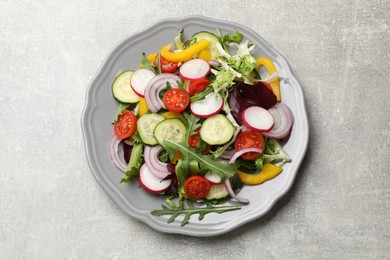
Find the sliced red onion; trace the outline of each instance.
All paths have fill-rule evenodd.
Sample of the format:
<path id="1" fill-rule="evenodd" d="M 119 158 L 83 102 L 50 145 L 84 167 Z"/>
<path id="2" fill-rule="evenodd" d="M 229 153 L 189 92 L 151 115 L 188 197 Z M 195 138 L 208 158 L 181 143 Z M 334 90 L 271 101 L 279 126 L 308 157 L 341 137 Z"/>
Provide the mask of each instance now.
<path id="1" fill-rule="evenodd" d="M 232 198 L 241 203 L 245 204 L 249 204 L 249 200 L 245 198 L 242 198 L 236 195 L 233 190 L 231 186 L 230 181 L 227 177 L 224 182 L 224 185 L 227 191 Z"/>
<path id="2" fill-rule="evenodd" d="M 258 82 L 262 82 L 271 83 L 277 79 L 278 77 L 278 72 L 275 72 L 273 73 L 267 77 L 263 79 L 259 80 L 256 79 L 253 81 Z"/>
<path id="3" fill-rule="evenodd" d="M 229 163 L 234 163 L 237 158 L 243 154 L 250 152 L 262 153 L 262 149 L 258 148 L 245 148 L 243 149 L 242 149 L 234 153 L 232 157 L 230 158 Z"/>
<path id="4" fill-rule="evenodd" d="M 121 139 L 117 138 L 118 137 L 114 134 L 111 139 L 109 145 L 109 150 L 110 158 L 117 169 L 124 173 L 127 169 L 127 165 L 122 161 L 120 159 L 118 153 L 118 147 L 121 142 Z"/>
<path id="5" fill-rule="evenodd" d="M 224 151 L 221 155 L 220 157 L 224 159 L 225 159 L 229 160 L 234 154 L 236 152 L 235 150 L 232 150 L 228 151 Z"/>
<path id="6" fill-rule="evenodd" d="M 166 88 L 166 83 L 169 82 L 172 88 L 178 88 L 178 84 L 182 84 L 184 82 L 183 81 L 178 75 L 169 73 L 162 73 L 157 75 L 151 79 L 146 87 L 145 92 L 145 100 L 147 104 L 150 111 L 152 112 L 156 112 L 160 109 L 165 107 L 160 97 L 159 96 L 160 91 Z"/>
<path id="7" fill-rule="evenodd" d="M 167 163 L 161 162 L 159 159 L 159 153 L 164 149 L 160 146 L 158 145 L 153 147 L 147 146 L 145 146 L 144 151 L 144 159 L 146 164 L 149 169 L 155 176 L 160 178 L 163 179 L 167 176 L 173 173 L 169 171 L 169 167 Z"/>
<path id="8" fill-rule="evenodd" d="M 271 129 L 271 130 L 265 133 L 263 133 L 264 136 L 276 139 L 282 139 L 284 138 L 290 133 L 292 125 L 293 125 L 294 119 L 293 115 L 290 109 L 286 104 L 282 103 L 278 103 L 272 107 L 268 110 L 270 112 L 274 119 L 274 125 Z"/>
<path id="9" fill-rule="evenodd" d="M 206 61 L 208 62 L 210 66 L 216 67 L 220 67 L 222 65 L 219 61 L 215 60 L 208 60 L 210 61 Z"/>

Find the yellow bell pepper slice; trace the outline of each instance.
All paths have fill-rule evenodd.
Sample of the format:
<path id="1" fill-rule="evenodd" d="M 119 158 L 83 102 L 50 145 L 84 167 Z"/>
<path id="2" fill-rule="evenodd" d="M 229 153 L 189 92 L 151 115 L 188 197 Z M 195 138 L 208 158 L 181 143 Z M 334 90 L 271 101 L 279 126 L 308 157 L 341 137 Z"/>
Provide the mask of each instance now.
<path id="1" fill-rule="evenodd" d="M 168 119 L 171 118 L 178 118 L 184 122 L 186 123 L 186 121 L 184 117 L 181 113 L 169 111 L 165 112 L 160 114 L 162 115 L 162 116 Z"/>
<path id="2" fill-rule="evenodd" d="M 199 52 L 198 57 L 198 58 L 202 59 L 206 61 L 208 61 L 212 59 L 212 54 L 206 50 L 203 50 Z"/>
<path id="3" fill-rule="evenodd" d="M 243 172 L 239 170 L 236 171 L 238 174 L 243 184 L 253 185 L 257 185 L 265 182 L 274 178 L 279 175 L 282 171 L 283 170 L 282 168 L 270 163 L 264 165 L 262 171 L 258 174 L 250 174 Z"/>
<path id="4" fill-rule="evenodd" d="M 148 108 L 146 101 L 144 98 L 140 98 L 139 105 L 138 115 L 141 116 L 147 113 L 149 109 Z"/>
<path id="5" fill-rule="evenodd" d="M 173 161 L 172 159 L 172 164 L 175 164 L 176 165 L 178 161 L 178 160 L 182 159 L 183 156 L 181 152 L 179 151 L 175 151 Z"/>
<path id="6" fill-rule="evenodd" d="M 276 68 L 272 61 L 269 59 L 265 57 L 258 57 L 256 60 L 256 70 L 258 70 L 260 66 L 264 66 L 267 71 L 269 75 L 271 75 L 276 72 Z M 272 83 L 271 81 L 270 85 L 276 97 L 278 102 L 282 101 L 281 100 L 280 86 L 279 82 L 279 78 L 276 78 Z"/>
<path id="7" fill-rule="evenodd" d="M 200 41 L 195 43 L 186 49 L 180 52 L 171 52 L 170 49 L 172 45 L 173 44 L 169 44 L 163 47 L 162 47 L 160 51 L 162 56 L 167 60 L 173 62 L 183 62 L 187 61 L 191 59 L 197 54 L 208 47 L 210 43 L 208 40 L 204 39 Z"/>

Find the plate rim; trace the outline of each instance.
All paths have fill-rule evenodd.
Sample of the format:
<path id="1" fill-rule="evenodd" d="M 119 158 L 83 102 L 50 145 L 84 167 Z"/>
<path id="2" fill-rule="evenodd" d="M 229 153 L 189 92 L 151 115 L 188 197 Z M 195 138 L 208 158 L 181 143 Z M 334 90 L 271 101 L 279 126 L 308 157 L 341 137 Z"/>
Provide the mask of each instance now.
<path id="1" fill-rule="evenodd" d="M 81 125 L 87 161 L 93 176 L 100 186 L 111 199 L 125 212 L 132 217 L 161 232 L 194 236 L 205 237 L 217 236 L 226 233 L 263 216 L 269 212 L 273 207 L 291 188 L 307 151 L 309 143 L 309 125 L 303 89 L 293 73 L 291 67 L 286 58 L 267 42 L 263 39 L 261 35 L 244 25 L 228 20 L 218 19 L 197 15 L 190 15 L 181 17 L 160 19 L 137 31 L 126 36 L 115 45 L 111 49 L 103 60 L 99 68 L 91 80 L 85 92 L 85 102 L 81 118 Z M 91 135 L 88 135 L 88 130 L 92 131 L 88 126 L 88 120 L 97 104 L 93 94 L 95 82 L 99 80 L 99 77 L 106 67 L 109 67 L 110 60 L 114 62 L 115 52 L 130 39 L 164 24 L 183 22 L 190 20 L 195 20 L 199 22 L 210 22 L 232 26 L 240 27 L 254 35 L 258 44 L 260 39 L 261 45 L 272 51 L 275 55 L 281 58 L 277 61 L 282 63 L 289 80 L 293 81 L 300 99 L 297 103 L 301 112 L 299 114 L 305 124 L 302 135 L 304 143 L 300 148 L 300 156 L 298 160 L 294 159 L 295 163 L 295 167 L 294 172 L 288 180 L 287 185 L 282 186 L 282 190 L 272 199 L 267 200 L 265 210 L 258 214 L 253 214 L 244 218 L 234 222 L 234 225 L 229 225 L 219 229 L 210 229 L 210 231 L 199 229 L 186 229 L 185 227 L 177 228 L 171 224 L 162 225 L 148 217 L 128 203 L 115 192 L 116 188 L 108 183 L 103 181 L 98 173 L 99 171 L 104 173 L 97 164 L 92 162 L 97 159 Z"/>

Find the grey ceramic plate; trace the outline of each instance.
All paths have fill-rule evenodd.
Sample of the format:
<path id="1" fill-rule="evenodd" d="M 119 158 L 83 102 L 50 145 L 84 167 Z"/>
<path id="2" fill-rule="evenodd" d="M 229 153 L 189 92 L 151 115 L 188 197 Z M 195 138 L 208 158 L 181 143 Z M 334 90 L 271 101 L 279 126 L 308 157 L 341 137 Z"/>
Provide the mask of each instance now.
<path id="1" fill-rule="evenodd" d="M 287 61 L 255 32 L 248 28 L 239 24 L 197 16 L 191 16 L 182 18 L 163 20 L 145 29 L 127 37 L 114 47 L 108 55 L 87 89 L 85 106 L 82 117 L 82 125 L 88 162 L 94 176 L 105 192 L 129 215 L 162 232 L 175 233 L 196 236 L 213 236 L 222 234 L 260 217 L 268 212 L 279 198 L 283 196 L 291 187 L 307 148 L 308 142 L 308 124 L 302 89 L 292 73 Z M 224 33 L 238 29 L 244 36 L 244 40 L 248 39 L 254 41 L 257 45 L 253 56 L 266 56 L 273 60 L 279 73 L 286 78 L 281 84 L 282 99 L 292 110 L 295 117 L 295 122 L 290 136 L 284 147 L 293 159 L 291 163 L 285 165 L 282 173 L 276 178 L 259 186 L 245 187 L 240 191 L 239 196 L 251 199 L 249 205 L 243 205 L 241 209 L 220 214 L 213 213 L 206 215 L 204 219 L 199 221 L 196 215 L 192 216 L 189 223 L 183 227 L 179 226 L 182 218 L 178 217 L 173 223 L 167 224 L 168 216 L 155 217 L 150 214 L 152 210 L 161 208 L 161 204 L 165 203 L 164 198 L 152 195 L 140 189 L 138 183 L 128 184 L 120 184 L 122 173 L 117 170 L 111 162 L 107 148 L 109 140 L 113 133 L 112 122 L 119 104 L 112 98 L 111 85 L 115 77 L 124 70 L 135 69 L 139 66 L 141 52 L 150 53 L 154 52 L 167 43 L 172 42 L 174 38 L 183 27 L 186 35 L 191 35 L 196 32 L 204 30 L 214 32 L 216 28 L 220 28 Z M 235 204 L 231 200 L 225 204 Z"/>

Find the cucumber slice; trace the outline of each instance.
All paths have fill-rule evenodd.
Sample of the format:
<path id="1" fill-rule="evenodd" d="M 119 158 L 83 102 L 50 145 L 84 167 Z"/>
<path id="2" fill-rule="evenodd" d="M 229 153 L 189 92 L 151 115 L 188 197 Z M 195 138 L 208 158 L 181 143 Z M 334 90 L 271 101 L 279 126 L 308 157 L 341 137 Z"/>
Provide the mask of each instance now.
<path id="1" fill-rule="evenodd" d="M 158 114 L 152 113 L 148 114 L 145 114 L 140 117 L 137 121 L 137 130 L 142 141 L 144 143 L 148 145 L 154 145 L 158 144 L 158 143 L 153 134 L 156 126 L 162 121 L 166 118 Z"/>
<path id="2" fill-rule="evenodd" d="M 207 49 L 205 50 L 212 54 L 212 59 L 214 59 L 220 56 L 221 56 L 221 54 L 218 50 L 216 46 L 217 43 L 219 43 L 219 39 L 218 38 L 215 34 L 205 31 L 201 31 L 193 35 L 192 38 L 196 38 L 197 42 L 204 39 L 209 41 L 210 43 Z"/>
<path id="3" fill-rule="evenodd" d="M 209 192 L 206 197 L 207 200 L 211 200 L 220 199 L 227 197 L 229 195 L 227 190 L 226 189 L 224 184 L 214 184 L 213 186 L 212 184 Z"/>
<path id="4" fill-rule="evenodd" d="M 218 114 L 208 118 L 204 121 L 200 131 L 200 137 L 207 143 L 211 145 L 221 145 L 226 143 L 233 137 L 234 133 L 234 128 L 231 122 L 222 114 Z"/>
<path id="5" fill-rule="evenodd" d="M 120 102 L 125 103 L 134 103 L 139 102 L 140 98 L 133 90 L 130 85 L 130 78 L 133 73 L 134 72 L 129 70 L 123 72 L 115 78 L 115 79 L 112 85 L 112 93 L 115 99 L 116 99 Z"/>
<path id="6" fill-rule="evenodd" d="M 185 139 L 186 132 L 186 128 L 184 124 L 180 119 L 175 118 L 173 119 L 166 119 L 158 124 L 155 128 L 154 131 L 154 136 L 157 141 L 161 146 L 165 147 L 163 141 L 167 139 L 177 143 L 183 142 Z"/>

